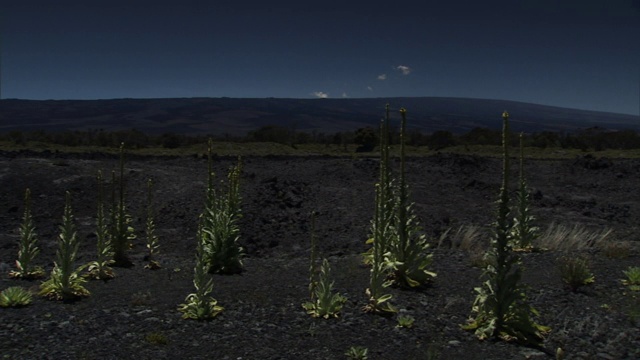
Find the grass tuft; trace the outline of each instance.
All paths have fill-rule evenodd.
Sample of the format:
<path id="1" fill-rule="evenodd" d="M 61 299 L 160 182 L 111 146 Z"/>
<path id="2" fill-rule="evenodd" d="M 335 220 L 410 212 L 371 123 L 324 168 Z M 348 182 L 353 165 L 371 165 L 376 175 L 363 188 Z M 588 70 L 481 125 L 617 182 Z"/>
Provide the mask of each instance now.
<path id="1" fill-rule="evenodd" d="M 562 280 L 573 292 L 577 292 L 579 288 L 591 284 L 595 282 L 595 278 L 590 269 L 587 259 L 580 257 L 570 257 L 568 256 L 561 259 L 559 267 Z"/>

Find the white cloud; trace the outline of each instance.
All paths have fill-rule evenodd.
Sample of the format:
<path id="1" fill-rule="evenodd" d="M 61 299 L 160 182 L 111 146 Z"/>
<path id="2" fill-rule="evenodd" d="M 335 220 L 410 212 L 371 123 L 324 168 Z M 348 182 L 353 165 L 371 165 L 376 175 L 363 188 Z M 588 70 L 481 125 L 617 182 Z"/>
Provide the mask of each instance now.
<path id="1" fill-rule="evenodd" d="M 368 86 L 367 89 L 369 91 L 373 91 L 373 88 L 370 86 Z"/>
<path id="2" fill-rule="evenodd" d="M 345 92 L 342 93 L 342 98 L 348 98 L 348 94 Z"/>
<path id="3" fill-rule="evenodd" d="M 380 74 L 382 75 L 378 75 L 377 79 L 380 80 L 385 80 L 387 79 L 387 75 L 385 74 Z"/>
<path id="4" fill-rule="evenodd" d="M 327 98 L 330 96 L 327 93 L 319 91 L 315 91 L 317 92 L 313 92 L 312 95 L 318 98 Z"/>
<path id="5" fill-rule="evenodd" d="M 405 76 L 411 73 L 412 71 L 412 69 L 410 67 L 402 65 L 400 65 L 395 68 L 395 69 L 401 71 L 404 76 L 405 74 Z"/>

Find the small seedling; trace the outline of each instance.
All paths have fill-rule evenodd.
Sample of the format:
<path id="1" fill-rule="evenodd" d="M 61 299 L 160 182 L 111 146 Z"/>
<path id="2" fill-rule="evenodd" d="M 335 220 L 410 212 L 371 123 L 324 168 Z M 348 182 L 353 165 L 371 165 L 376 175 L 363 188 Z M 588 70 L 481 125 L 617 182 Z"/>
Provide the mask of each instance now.
<path id="1" fill-rule="evenodd" d="M 131 296 L 131 304 L 134 306 L 138 306 L 149 305 L 151 301 L 152 297 L 151 292 L 149 291 L 144 292 L 140 291 L 135 293 Z"/>
<path id="2" fill-rule="evenodd" d="M 21 307 L 26 306 L 30 304 L 32 300 L 32 294 L 24 288 L 17 286 L 7 288 L 0 293 L 0 307 Z"/>
<path id="3" fill-rule="evenodd" d="M 160 332 L 152 332 L 147 334 L 146 333 L 145 339 L 148 343 L 156 345 L 164 345 L 168 344 L 168 341 L 167 336 Z"/>
<path id="4" fill-rule="evenodd" d="M 587 260 L 580 257 L 565 258 L 561 259 L 560 267 L 560 271 L 563 282 L 568 285 L 573 292 L 577 292 L 580 287 L 595 283 L 595 278 L 589 268 Z"/>
<path id="5" fill-rule="evenodd" d="M 627 278 L 621 281 L 624 285 L 628 286 L 631 291 L 640 291 L 640 267 L 630 267 L 626 270 L 623 270 L 623 272 Z"/>
<path id="6" fill-rule="evenodd" d="M 368 348 L 357 346 L 355 347 L 350 347 L 345 354 L 349 359 L 354 360 L 364 360 L 368 359 Z"/>
<path id="7" fill-rule="evenodd" d="M 396 327 L 401 328 L 412 328 L 416 319 L 411 316 L 406 315 L 408 316 L 398 316 L 397 320 L 398 324 L 397 323 Z"/>

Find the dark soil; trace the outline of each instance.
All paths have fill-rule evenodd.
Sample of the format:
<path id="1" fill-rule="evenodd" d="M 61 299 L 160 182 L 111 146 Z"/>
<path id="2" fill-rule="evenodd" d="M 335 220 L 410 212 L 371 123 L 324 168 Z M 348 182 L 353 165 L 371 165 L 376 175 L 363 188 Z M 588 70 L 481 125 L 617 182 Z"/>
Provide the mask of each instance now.
<path id="1" fill-rule="evenodd" d="M 542 351 L 503 341 L 481 341 L 459 327 L 470 317 L 475 288 L 481 284 L 481 270 L 471 265 L 479 254 L 450 246 L 456 241 L 438 241 L 442 232 L 468 224 L 486 228 L 492 223 L 500 180 L 500 160 L 469 155 L 437 155 L 408 161 L 408 177 L 417 214 L 433 244 L 434 262 L 432 268 L 438 275 L 430 287 L 417 291 L 389 290 L 401 314 L 415 317 L 414 328 L 396 328 L 397 320 L 363 313 L 369 270 L 361 264 L 372 213 L 378 161 L 366 158 L 284 157 L 251 157 L 243 159 L 241 245 L 246 249 L 245 272 L 231 276 L 214 275 L 214 296 L 225 311 L 208 323 L 182 319 L 177 307 L 192 290 L 197 218 L 203 207 L 206 182 L 206 160 L 199 158 L 129 158 L 126 163 L 127 201 L 139 237 L 130 253 L 134 268 L 116 268 L 117 277 L 109 282 L 93 281 L 87 283 L 91 296 L 69 304 L 36 297 L 30 307 L 0 309 L 0 353 L 7 359 L 341 359 L 351 346 L 368 347 L 370 359 L 518 359 L 547 357 Z M 589 156 L 568 160 L 529 160 L 526 166 L 537 223 L 543 230 L 552 223 L 584 226 L 593 231 L 612 228 L 611 241 L 631 243 L 621 258 L 609 258 L 600 247 L 579 252 L 588 257 L 597 282 L 574 294 L 560 281 L 557 260 L 567 253 L 552 251 L 522 255 L 529 301 L 541 313 L 536 322 L 552 327 L 543 346 L 554 353 L 561 346 L 568 359 L 640 359 L 640 299 L 620 283 L 625 268 L 640 265 L 638 222 L 640 218 L 640 160 L 608 160 Z M 4 153 L 0 159 L 0 260 L 2 267 L 0 290 L 17 285 L 37 290 L 40 282 L 9 279 L 7 275 L 16 258 L 25 187 L 33 192 L 32 206 L 42 251 L 37 260 L 49 272 L 53 266 L 66 189 L 72 193 L 74 212 L 82 242 L 77 265 L 95 259 L 96 172 L 101 168 L 106 175 L 117 168 L 117 159 L 100 155 L 18 154 Z M 310 213 L 316 211 L 320 255 L 330 259 L 336 290 L 348 298 L 340 318 L 327 320 L 310 318 L 300 306 L 308 297 Z M 159 270 L 145 270 L 143 234 L 146 181 L 150 177 L 156 184 L 157 231 L 160 238 Z M 222 180 L 236 159 L 218 158 L 214 169 Z"/>

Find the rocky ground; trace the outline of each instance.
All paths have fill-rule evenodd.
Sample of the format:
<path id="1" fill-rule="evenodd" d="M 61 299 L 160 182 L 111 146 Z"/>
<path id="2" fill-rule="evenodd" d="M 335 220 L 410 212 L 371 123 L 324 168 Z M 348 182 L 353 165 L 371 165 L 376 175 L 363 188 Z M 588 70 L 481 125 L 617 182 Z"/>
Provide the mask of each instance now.
<path id="1" fill-rule="evenodd" d="M 241 275 L 227 276 L 214 275 L 214 296 L 225 310 L 209 323 L 182 319 L 176 308 L 193 289 L 192 280 L 197 219 L 203 207 L 206 180 L 206 161 L 201 158 L 129 158 L 126 163 L 127 199 L 139 237 L 144 226 L 146 179 L 155 181 L 156 224 L 160 241 L 160 270 L 144 270 L 144 243 L 138 239 L 131 253 L 135 267 L 116 270 L 118 277 L 108 282 L 93 281 L 86 284 L 92 296 L 70 304 L 36 298 L 29 307 L 0 309 L 0 354 L 6 359 L 338 359 L 352 346 L 367 347 L 371 359 L 531 359 L 547 357 L 543 352 L 511 343 L 479 340 L 459 327 L 470 317 L 475 287 L 481 284 L 481 270 L 472 265 L 482 251 L 477 248 L 460 249 L 455 234 L 460 227 L 476 226 L 482 233 L 493 220 L 501 164 L 498 159 L 461 155 L 440 154 L 408 161 L 408 177 L 417 214 L 433 243 L 434 262 L 432 268 L 439 275 L 429 288 L 419 291 L 390 290 L 401 313 L 416 318 L 413 328 L 396 328 L 397 320 L 363 313 L 370 270 L 360 264 L 373 208 L 377 161 L 365 158 L 293 157 L 245 157 L 242 178 L 243 213 L 241 245 L 246 249 L 245 270 Z M 537 223 L 544 231 L 553 223 L 597 232 L 612 228 L 609 245 L 577 250 L 522 254 L 530 303 L 541 312 L 536 321 L 552 328 L 543 345 L 549 350 L 564 349 L 567 359 L 640 359 L 640 298 L 621 284 L 624 268 L 640 265 L 638 222 L 640 218 L 640 161 L 586 156 L 567 160 L 529 160 L 526 165 Z M 81 155 L 2 153 L 0 157 L 0 290 L 16 284 L 36 290 L 40 282 L 9 279 L 7 274 L 15 262 L 25 187 L 33 193 L 33 211 L 42 251 L 37 261 L 48 271 L 52 270 L 66 189 L 72 193 L 74 212 L 82 242 L 77 265 L 93 260 L 95 251 L 96 174 L 100 168 L 107 174 L 117 167 L 117 159 L 97 154 Z M 310 212 L 316 211 L 320 255 L 331 260 L 336 290 L 348 298 L 339 319 L 322 320 L 310 318 L 300 306 L 307 298 L 310 233 Z M 597 282 L 574 294 L 560 281 L 558 258 L 580 254 L 588 257 Z M 214 166 L 221 179 L 236 159 L 217 158 Z"/>

